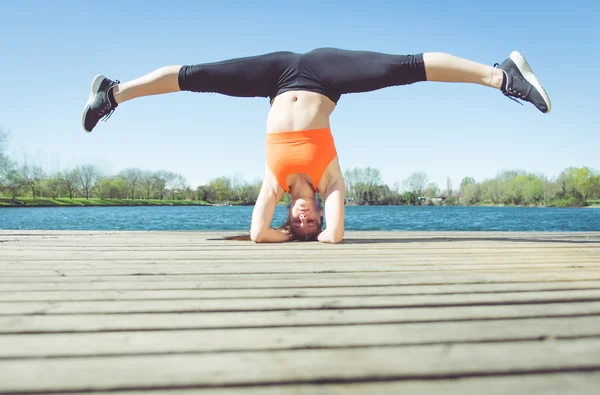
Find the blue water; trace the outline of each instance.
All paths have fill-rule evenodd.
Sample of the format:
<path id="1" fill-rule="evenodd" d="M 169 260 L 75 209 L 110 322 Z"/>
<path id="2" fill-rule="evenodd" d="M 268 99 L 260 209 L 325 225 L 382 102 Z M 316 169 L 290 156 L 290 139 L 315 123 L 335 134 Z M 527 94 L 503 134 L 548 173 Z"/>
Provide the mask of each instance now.
<path id="1" fill-rule="evenodd" d="M 394 206 L 348 206 L 346 210 L 346 230 L 388 230 L 397 231 L 404 230 L 427 231 L 600 231 L 600 209 L 564 209 L 542 208 L 486 207 L 416 207 Z M 7 230 L 226 230 L 247 231 L 250 227 L 252 206 L 159 206 L 157 207 L 73 207 L 39 208 L 0 208 L 0 229 Z M 278 206 L 272 224 L 277 227 L 285 221 L 287 213 L 285 206 Z"/>

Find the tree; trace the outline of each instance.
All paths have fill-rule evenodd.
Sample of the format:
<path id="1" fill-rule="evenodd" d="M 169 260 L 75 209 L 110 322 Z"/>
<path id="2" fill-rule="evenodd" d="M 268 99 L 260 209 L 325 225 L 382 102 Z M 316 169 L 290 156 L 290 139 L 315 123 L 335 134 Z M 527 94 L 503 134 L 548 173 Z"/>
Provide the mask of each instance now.
<path id="1" fill-rule="evenodd" d="M 22 177 L 20 172 L 15 169 L 11 169 L 6 176 L 4 183 L 5 188 L 9 190 L 13 199 L 14 199 L 18 196 L 21 189 L 25 186 L 25 182 Z"/>
<path id="2" fill-rule="evenodd" d="M 375 192 L 382 183 L 380 170 L 372 167 L 358 168 L 349 169 L 344 172 L 344 177 L 348 192 L 348 195 L 352 197 L 359 205 L 360 203 L 375 202 L 377 193 Z"/>
<path id="3" fill-rule="evenodd" d="M 136 168 L 129 168 L 121 171 L 120 176 L 124 178 L 127 182 L 127 186 L 132 199 L 135 199 L 135 195 L 136 189 L 139 185 L 143 174 L 141 170 Z"/>
<path id="4" fill-rule="evenodd" d="M 409 191 L 416 193 L 418 197 L 422 197 L 426 186 L 428 181 L 428 175 L 424 172 L 416 172 L 410 175 L 406 181 Z"/>
<path id="5" fill-rule="evenodd" d="M 101 172 L 99 168 L 95 165 L 88 164 L 79 166 L 78 171 L 79 180 L 79 185 L 84 193 L 86 199 L 90 199 L 90 194 L 96 183 L 101 176 Z"/>
<path id="6" fill-rule="evenodd" d="M 409 205 L 417 205 L 419 201 L 418 202 L 418 197 L 416 193 L 411 191 L 405 191 L 401 196 L 402 201 L 406 204 Z"/>
<path id="7" fill-rule="evenodd" d="M 122 177 L 118 176 L 113 176 L 111 177 L 101 177 L 97 182 L 94 189 L 97 195 L 102 199 L 110 198 L 112 199 L 119 198 L 123 198 L 127 193 L 127 184 L 126 180 Z"/>
<path id="8" fill-rule="evenodd" d="M 355 184 L 359 181 L 360 175 L 360 168 L 356 168 L 351 170 L 349 169 L 345 170 L 343 174 L 347 190 L 347 195 L 352 198 L 356 200 L 355 191 Z"/>
<path id="9" fill-rule="evenodd" d="M 169 180 L 169 183 L 172 194 L 172 200 L 176 200 L 175 199 L 176 194 L 186 189 L 186 184 L 187 184 L 186 180 L 182 175 L 178 174 L 174 174 Z"/>
<path id="10" fill-rule="evenodd" d="M 225 177 L 220 177 L 211 181 L 209 184 L 216 192 L 216 201 L 223 202 L 231 200 L 232 191 L 231 188 L 231 182 L 229 178 Z"/>
<path id="11" fill-rule="evenodd" d="M 405 182 L 401 182 L 397 181 L 393 183 L 393 190 L 396 194 L 400 194 L 404 192 L 405 192 Z"/>
<path id="12" fill-rule="evenodd" d="M 597 181 L 598 173 L 588 167 L 582 167 L 574 170 L 572 176 L 575 189 L 580 193 L 583 198 L 584 205 L 587 204 L 588 199 L 594 192 L 597 186 Z"/>
<path id="13" fill-rule="evenodd" d="M 0 187 L 6 180 L 6 179 L 13 168 L 12 162 L 8 156 L 7 152 L 8 146 L 9 137 L 9 133 L 0 127 Z"/>
<path id="14" fill-rule="evenodd" d="M 217 196 L 216 191 L 214 187 L 209 185 L 203 185 L 198 187 L 197 192 L 198 196 L 198 200 L 208 202 L 214 202 L 217 200 Z"/>
<path id="15" fill-rule="evenodd" d="M 433 198 L 438 196 L 439 192 L 439 188 L 437 184 L 435 183 L 429 183 L 426 188 L 425 191 L 425 196 L 429 198 Z"/>
<path id="16" fill-rule="evenodd" d="M 62 180 L 61 180 L 69 195 L 69 198 L 72 199 L 73 195 L 76 190 L 79 183 L 80 175 L 79 169 L 75 168 L 77 169 L 68 170 L 60 173 Z"/>
<path id="17" fill-rule="evenodd" d="M 154 173 L 155 184 L 154 185 L 155 189 L 158 191 L 159 199 L 163 200 L 164 196 L 167 186 L 171 180 L 175 177 L 175 174 L 167 171 L 162 170 Z"/>
<path id="18" fill-rule="evenodd" d="M 36 164 L 30 165 L 26 160 L 22 165 L 20 169 L 20 178 L 26 186 L 31 189 L 33 199 L 36 199 L 36 189 L 39 183 L 43 180 L 44 176 L 44 172 L 41 166 Z"/>
<path id="19" fill-rule="evenodd" d="M 450 177 L 447 177 L 446 184 L 446 193 L 448 197 L 452 196 L 453 190 L 453 186 L 452 181 Z"/>
<path id="20" fill-rule="evenodd" d="M 260 190 L 261 184 L 259 183 L 254 185 L 246 184 L 241 187 L 239 193 L 239 199 L 241 204 L 255 204 L 258 198 Z"/>
<path id="21" fill-rule="evenodd" d="M 146 193 L 146 199 L 151 199 L 152 197 L 152 193 L 155 188 L 157 181 L 155 173 L 148 171 L 143 171 L 140 180 L 140 184 Z"/>
<path id="22" fill-rule="evenodd" d="M 495 179 L 487 180 L 482 184 L 482 198 L 494 204 L 500 204 L 502 201 L 503 192 L 503 188 L 502 184 L 499 179 L 493 178 Z"/>
<path id="23" fill-rule="evenodd" d="M 479 202 L 481 198 L 481 186 L 476 183 L 467 183 L 461 190 L 461 199 L 468 205 L 474 204 Z"/>
<path id="24" fill-rule="evenodd" d="M 47 181 L 46 186 L 48 192 L 52 198 L 56 198 L 62 195 L 62 193 L 64 190 L 64 184 L 62 180 L 64 178 L 60 172 L 54 174 L 45 181 Z"/>
<path id="25" fill-rule="evenodd" d="M 460 186 L 460 190 L 462 193 L 464 189 L 467 185 L 471 184 L 475 184 L 475 179 L 471 177 L 466 177 L 462 179 Z"/>

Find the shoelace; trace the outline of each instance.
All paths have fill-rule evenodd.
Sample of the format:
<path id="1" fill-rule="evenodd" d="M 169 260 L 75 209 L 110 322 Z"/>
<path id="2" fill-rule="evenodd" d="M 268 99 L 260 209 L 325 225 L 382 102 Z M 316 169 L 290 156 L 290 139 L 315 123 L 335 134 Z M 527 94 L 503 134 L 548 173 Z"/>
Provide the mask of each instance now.
<path id="1" fill-rule="evenodd" d="M 101 116 L 100 120 L 104 122 L 106 122 L 111 116 L 115 109 L 110 102 L 110 99 L 107 98 L 107 104 L 102 110 L 99 115 Z M 108 96 L 108 90 L 109 90 L 114 86 L 119 84 L 120 82 L 119 80 L 115 80 L 113 84 L 108 88 L 107 92 L 107 96 Z"/>
<path id="2" fill-rule="evenodd" d="M 516 99 L 509 93 L 505 90 L 501 90 L 504 95 L 513 101 L 521 105 L 525 105 L 522 102 Z M 499 63 L 495 63 L 494 66 L 496 68 L 500 66 L 500 64 Z"/>

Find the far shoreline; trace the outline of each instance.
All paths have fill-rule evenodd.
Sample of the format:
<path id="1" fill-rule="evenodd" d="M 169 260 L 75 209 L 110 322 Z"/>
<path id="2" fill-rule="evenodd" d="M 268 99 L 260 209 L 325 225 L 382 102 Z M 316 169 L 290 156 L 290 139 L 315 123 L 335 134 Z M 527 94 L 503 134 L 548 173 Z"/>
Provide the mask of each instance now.
<path id="1" fill-rule="evenodd" d="M 213 203 L 201 201 L 190 201 L 182 200 L 178 201 L 166 200 L 146 200 L 142 199 L 124 203 L 122 198 L 114 201 L 99 199 L 90 199 L 90 201 L 79 198 L 72 201 L 69 199 L 47 199 L 41 198 L 40 200 L 26 199 L 12 199 L 0 198 L 0 209 L 5 208 L 44 208 L 67 207 L 154 207 L 158 206 L 163 207 L 181 207 L 185 206 L 208 207 L 254 206 L 254 204 L 247 204 L 234 202 L 218 203 Z M 346 207 L 358 207 L 362 206 L 377 207 L 487 207 L 510 208 L 569 208 L 600 209 L 600 204 L 595 203 L 585 206 L 564 206 L 542 205 L 537 206 L 523 205 L 484 204 L 476 205 L 368 205 L 347 204 Z M 8 201 L 17 201 L 17 204 L 6 202 Z M 278 205 L 284 206 L 288 203 L 279 203 Z M 53 203 L 46 203 L 49 201 Z"/>

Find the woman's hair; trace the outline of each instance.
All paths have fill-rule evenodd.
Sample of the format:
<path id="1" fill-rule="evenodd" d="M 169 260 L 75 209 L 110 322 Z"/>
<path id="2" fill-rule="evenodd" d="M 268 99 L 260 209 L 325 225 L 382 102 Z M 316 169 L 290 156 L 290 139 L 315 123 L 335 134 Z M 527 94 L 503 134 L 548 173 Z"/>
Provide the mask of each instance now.
<path id="1" fill-rule="evenodd" d="M 288 219 L 278 228 L 272 228 L 279 231 L 285 231 L 291 235 L 290 240 L 297 241 L 318 241 L 318 236 L 322 230 L 324 218 L 321 214 L 318 226 L 314 229 L 316 230 L 308 235 L 303 235 L 295 234 L 291 225 L 290 214 L 291 203 L 287 205 L 288 213 Z M 232 236 L 224 237 L 224 240 L 245 241 L 251 241 L 250 235 L 238 235 Z M 317 198 L 317 205 L 319 210 L 323 209 L 321 203 Z"/>
<path id="2" fill-rule="evenodd" d="M 321 215 L 318 225 L 312 233 L 305 235 L 295 234 L 291 225 L 291 221 L 289 218 L 276 230 L 282 230 L 288 232 L 291 236 L 290 240 L 301 241 L 318 241 L 318 235 L 321 233 L 323 224 L 323 216 Z"/>

